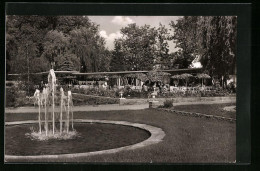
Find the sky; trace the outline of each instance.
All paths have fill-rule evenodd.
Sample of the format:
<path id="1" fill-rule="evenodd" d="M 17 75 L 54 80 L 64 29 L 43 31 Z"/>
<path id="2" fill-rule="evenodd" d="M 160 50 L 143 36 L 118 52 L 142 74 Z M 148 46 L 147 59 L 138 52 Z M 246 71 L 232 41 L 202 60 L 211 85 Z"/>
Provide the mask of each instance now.
<path id="1" fill-rule="evenodd" d="M 99 25 L 100 27 L 100 34 L 106 41 L 106 45 L 109 50 L 111 50 L 115 47 L 113 43 L 116 38 L 120 38 L 122 36 L 120 32 L 120 29 L 132 23 L 136 23 L 138 26 L 149 25 L 152 27 L 158 27 L 160 23 L 166 27 L 166 28 L 171 29 L 169 25 L 170 22 L 172 21 L 176 22 L 177 19 L 181 17 L 178 16 L 88 16 L 91 21 Z M 169 46 L 169 53 L 174 52 L 178 50 L 175 46 L 175 44 L 171 41 L 168 42 Z M 174 30 L 170 30 L 169 31 L 172 35 L 173 31 Z"/>

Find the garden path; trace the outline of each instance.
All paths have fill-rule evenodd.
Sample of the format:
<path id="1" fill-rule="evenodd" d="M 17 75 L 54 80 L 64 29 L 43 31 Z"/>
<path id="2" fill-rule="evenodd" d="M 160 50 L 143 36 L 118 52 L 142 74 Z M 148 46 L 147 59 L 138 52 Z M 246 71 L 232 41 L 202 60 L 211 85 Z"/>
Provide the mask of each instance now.
<path id="1" fill-rule="evenodd" d="M 74 106 L 73 112 L 74 111 L 104 111 L 123 110 L 139 110 L 149 108 L 149 104 L 147 102 L 146 104 L 130 105 L 121 105 L 117 104 L 101 105 L 93 106 L 89 105 L 81 106 Z M 5 108 L 5 113 L 37 113 L 38 111 L 38 107 L 20 107 L 16 108 Z M 202 104 L 212 104 L 227 103 L 236 102 L 232 100 L 225 100 L 223 101 L 205 101 L 191 102 L 187 102 L 173 103 L 173 106 L 182 105 Z M 57 107 L 55 110 L 58 112 L 59 112 L 60 108 Z"/>

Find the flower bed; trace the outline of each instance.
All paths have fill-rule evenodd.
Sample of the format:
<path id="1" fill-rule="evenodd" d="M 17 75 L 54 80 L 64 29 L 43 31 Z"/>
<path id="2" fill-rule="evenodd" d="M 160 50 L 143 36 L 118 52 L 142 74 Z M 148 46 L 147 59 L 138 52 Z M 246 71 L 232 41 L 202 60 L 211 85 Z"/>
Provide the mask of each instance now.
<path id="1" fill-rule="evenodd" d="M 112 98 L 93 96 L 87 96 L 80 94 L 73 94 L 73 103 L 75 106 L 82 105 L 93 105 L 110 104 L 119 104 L 119 99 L 117 98 Z"/>
<path id="2" fill-rule="evenodd" d="M 82 89 L 84 88 L 76 89 L 72 89 L 72 92 L 81 94 L 99 96 L 110 97 L 117 98 L 115 97 L 120 97 L 120 92 L 123 92 L 123 97 L 128 98 L 148 98 L 152 95 L 150 94 L 154 91 L 147 91 L 133 90 L 129 87 L 125 86 L 127 87 L 120 89 L 116 88 L 112 89 L 105 90 L 107 89 L 98 88 Z M 231 94 L 228 90 L 222 89 L 216 89 L 218 90 L 206 91 L 201 90 L 199 91 L 174 91 L 172 92 L 168 91 L 158 92 L 156 96 L 158 98 L 165 98 L 184 97 L 217 97 L 228 96 Z"/>

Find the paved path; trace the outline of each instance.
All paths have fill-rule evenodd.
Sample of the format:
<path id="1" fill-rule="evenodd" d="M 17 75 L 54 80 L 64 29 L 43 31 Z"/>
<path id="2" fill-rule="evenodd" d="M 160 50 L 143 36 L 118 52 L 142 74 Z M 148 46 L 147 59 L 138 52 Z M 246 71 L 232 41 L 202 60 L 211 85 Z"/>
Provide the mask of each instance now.
<path id="1" fill-rule="evenodd" d="M 74 106 L 73 111 L 104 111 L 121 110 L 137 110 L 149 108 L 149 104 L 131 105 L 123 105 L 115 104 L 111 104 L 109 105 L 104 105 L 92 106 L 88 105 L 84 106 Z M 21 107 L 17 108 L 7 108 L 5 109 L 5 113 L 38 113 L 38 107 Z M 60 108 L 55 108 L 55 111 L 60 111 Z M 43 108 L 42 111 L 44 111 Z"/>
<path id="2" fill-rule="evenodd" d="M 93 106 L 89 105 L 81 106 L 74 106 L 73 112 L 74 111 L 104 111 L 123 110 L 137 110 L 149 108 L 149 104 L 147 102 L 146 104 L 132 105 L 123 105 L 115 104 L 103 105 Z M 7 108 L 5 109 L 5 113 L 38 113 L 38 107 L 21 107 L 17 108 Z M 235 103 L 235 101 L 231 100 L 226 100 L 224 101 L 207 101 L 191 102 L 187 102 L 173 103 L 174 106 L 183 105 L 205 104 L 211 104 L 230 103 Z M 60 108 L 55 108 L 55 111 L 59 112 Z M 42 110 L 43 112 L 43 109 Z"/>
<path id="3" fill-rule="evenodd" d="M 236 103 L 236 101 L 232 100 L 225 100 L 221 101 L 205 101 L 191 102 L 187 102 L 173 103 L 173 106 L 185 105 L 189 105 L 204 104 L 216 104 L 231 103 Z"/>

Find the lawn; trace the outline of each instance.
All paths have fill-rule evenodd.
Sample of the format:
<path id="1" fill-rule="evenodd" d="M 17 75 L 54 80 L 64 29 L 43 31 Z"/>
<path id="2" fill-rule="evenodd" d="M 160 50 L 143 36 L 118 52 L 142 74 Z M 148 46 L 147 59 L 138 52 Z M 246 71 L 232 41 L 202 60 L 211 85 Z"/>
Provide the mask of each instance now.
<path id="1" fill-rule="evenodd" d="M 223 109 L 224 107 L 229 106 L 236 106 L 236 104 L 234 103 L 226 103 L 224 104 L 203 104 L 187 105 L 183 105 L 175 106 L 174 109 L 176 110 L 190 112 L 195 112 L 205 114 L 220 116 L 224 117 L 231 118 L 235 119 L 236 117 L 236 112 L 227 111 Z"/>
<path id="2" fill-rule="evenodd" d="M 217 120 L 209 118 L 203 118 L 179 115 L 177 114 L 163 111 L 159 111 L 152 109 L 144 109 L 146 110 L 124 111 L 106 111 L 84 112 L 75 112 L 74 115 L 76 119 L 99 119 L 104 120 L 125 121 L 148 124 L 154 126 L 162 128 L 166 135 L 162 142 L 131 151 L 125 151 L 112 154 L 100 155 L 67 159 L 45 160 L 23 160 L 23 162 L 101 162 L 130 162 L 137 163 L 141 162 L 148 163 L 195 163 L 193 162 L 202 163 L 227 163 L 234 162 L 236 158 L 236 124 L 227 121 Z M 6 121 L 31 120 L 37 120 L 37 113 L 26 114 L 10 113 L 6 115 Z M 17 160 L 15 162 L 22 162 Z"/>

